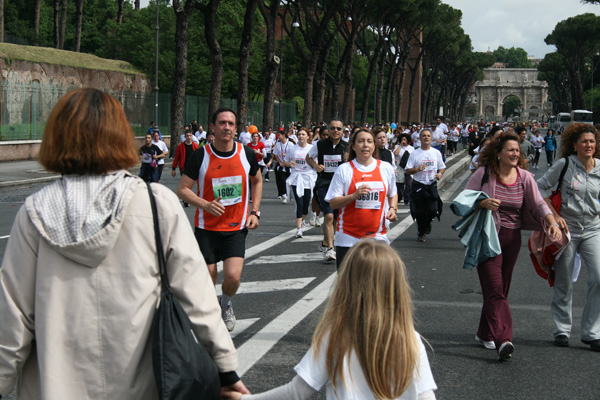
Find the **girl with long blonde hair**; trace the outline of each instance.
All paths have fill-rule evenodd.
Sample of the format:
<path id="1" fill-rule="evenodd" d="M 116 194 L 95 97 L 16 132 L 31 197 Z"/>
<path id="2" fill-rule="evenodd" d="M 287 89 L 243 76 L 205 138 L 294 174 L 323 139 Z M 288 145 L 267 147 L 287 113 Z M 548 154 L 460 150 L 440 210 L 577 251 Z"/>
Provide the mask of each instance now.
<path id="1" fill-rule="evenodd" d="M 327 399 L 411 399 L 428 400 L 435 399 L 434 392 L 437 388 L 433 379 L 424 345 L 418 333 L 414 330 L 412 301 L 404 264 L 398 255 L 389 245 L 367 238 L 351 248 L 342 264 L 324 314 L 315 331 L 311 348 L 295 368 L 297 375 L 290 383 L 261 394 L 245 395 L 229 391 L 224 398 L 250 400 L 289 399 L 308 399 L 325 385 Z"/>

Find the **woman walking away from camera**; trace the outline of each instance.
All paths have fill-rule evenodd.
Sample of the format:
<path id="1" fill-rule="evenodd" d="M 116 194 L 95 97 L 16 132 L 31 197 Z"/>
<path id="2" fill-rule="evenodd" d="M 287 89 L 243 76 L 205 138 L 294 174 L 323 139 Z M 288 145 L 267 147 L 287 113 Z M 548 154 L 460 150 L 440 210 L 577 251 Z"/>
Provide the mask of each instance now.
<path id="1" fill-rule="evenodd" d="M 0 271 L 0 394 L 7 394 L 18 384 L 19 399 L 158 399 L 158 393 L 153 374 L 151 328 L 161 291 L 161 286 L 152 212 L 147 185 L 143 180 L 126 172 L 138 162 L 134 135 L 119 101 L 96 89 L 78 89 L 68 93 L 57 102 L 45 126 L 39 160 L 47 170 L 62 173 L 62 177 L 27 198 L 16 216 Z M 221 317 L 214 287 L 185 213 L 172 190 L 158 184 L 150 184 L 156 200 L 171 289 L 185 310 L 221 373 L 221 383 L 247 392 L 234 371 L 238 365 L 236 351 Z"/>
<path id="2" fill-rule="evenodd" d="M 556 210 L 547 200 L 561 228 L 570 231 L 571 240 L 566 249 L 554 265 L 555 278 L 551 308 L 555 327 L 554 334 L 554 344 L 563 347 L 568 346 L 572 323 L 572 312 L 573 270 L 576 253 L 580 253 L 583 264 L 587 268 L 588 286 L 586 302 L 581 319 L 581 339 L 584 344 L 590 345 L 591 350 L 600 352 L 600 202 L 600 148 L 596 145 L 600 139 L 598 131 L 591 125 L 577 123 L 569 126 L 562 136 L 561 143 L 561 158 L 539 179 L 538 184 L 544 194 L 549 195 L 556 187 L 568 158 L 568 163 L 560 188 L 562 200 L 560 209 Z"/>
<path id="3" fill-rule="evenodd" d="M 512 316 L 507 298 L 509 292 L 513 270 L 516 263 L 521 244 L 521 230 L 543 230 L 542 223 L 544 219 L 549 227 L 548 232 L 551 237 L 557 240 L 562 236 L 554 217 L 540 193 L 532 174 L 524 169 L 524 160 L 520 153 L 519 136 L 506 132 L 488 142 L 481 152 L 478 160 L 479 168 L 471 177 L 465 189 L 485 192 L 490 197 L 481 201 L 478 207 L 491 210 L 500 242 L 501 254 L 476 265 L 483 296 L 483 304 L 479 326 L 475 339 L 489 349 L 497 349 L 500 360 L 508 360 L 514 351 Z"/>
<path id="4" fill-rule="evenodd" d="M 366 129 L 360 129 L 350 137 L 349 162 L 340 165 L 334 175 L 325 198 L 330 204 L 333 209 L 340 209 L 334 240 L 336 251 L 336 262 L 338 269 L 347 251 L 362 238 L 371 237 L 389 243 L 386 235 L 387 231 L 387 225 L 386 220 L 393 221 L 397 220 L 397 191 L 394 167 L 389 163 L 377 159 L 377 151 L 374 134 Z"/>
<path id="5" fill-rule="evenodd" d="M 325 385 L 327 399 L 371 399 L 434 400 L 437 387 L 432 375 L 423 341 L 414 328 L 412 312 L 412 302 L 404 264 L 396 252 L 384 243 L 372 240 L 363 240 L 349 251 L 339 271 L 337 282 L 333 288 L 324 313 L 313 336 L 311 348 L 295 368 L 296 375 L 290 383 L 261 394 L 247 395 L 231 392 L 225 394 L 225 399 L 241 400 L 309 399 Z"/>
<path id="6" fill-rule="evenodd" d="M 312 193 L 317 177 L 317 173 L 306 161 L 306 156 L 313 146 L 307 143 L 308 135 L 306 128 L 300 128 L 297 134 L 298 140 L 298 144 L 291 147 L 284 159 L 284 166 L 291 168 L 291 173 L 286 182 L 291 188 L 296 204 L 296 238 L 302 238 L 306 227 L 305 220 L 310 206 Z"/>

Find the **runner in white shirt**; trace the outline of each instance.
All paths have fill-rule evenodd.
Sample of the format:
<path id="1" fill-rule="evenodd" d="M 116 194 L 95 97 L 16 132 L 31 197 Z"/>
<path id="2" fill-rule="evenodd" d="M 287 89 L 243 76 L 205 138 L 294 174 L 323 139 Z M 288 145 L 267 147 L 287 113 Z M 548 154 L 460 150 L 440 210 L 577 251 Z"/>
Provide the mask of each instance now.
<path id="1" fill-rule="evenodd" d="M 308 135 L 306 128 L 300 128 L 297 135 L 298 139 L 298 143 L 289 149 L 284 158 L 284 166 L 291 168 L 291 172 L 286 182 L 290 187 L 296 203 L 296 226 L 297 230 L 296 235 L 297 238 L 302 238 L 306 226 L 305 221 L 311 202 L 312 193 L 317 177 L 317 173 L 306 161 L 306 157 L 313 145 L 307 143 Z"/>
<path id="2" fill-rule="evenodd" d="M 265 171 L 263 171 L 263 175 L 264 181 L 269 182 L 269 171 L 271 167 L 273 160 L 272 154 L 275 141 L 271 137 L 272 133 L 271 127 L 263 136 L 260 140 L 265 146 L 266 156 L 264 157 L 265 167 Z"/>
<path id="3" fill-rule="evenodd" d="M 158 174 L 158 183 L 160 183 L 162 173 L 164 166 L 164 157 L 168 156 L 169 151 L 167 146 L 159 137 L 159 133 L 157 130 L 153 135 L 153 144 L 154 144 L 161 149 L 162 153 L 162 157 L 158 158 L 157 166 L 158 168 L 157 172 Z"/>
<path id="4" fill-rule="evenodd" d="M 430 129 L 423 129 L 420 136 L 421 144 L 421 148 L 412 152 L 408 160 L 405 171 L 408 175 L 413 175 L 413 179 L 411 197 L 411 213 L 417 221 L 418 229 L 418 242 L 425 242 L 425 235 L 431 233 L 431 223 L 433 219 L 441 214 L 441 208 L 442 204 L 437 191 L 437 181 L 440 180 L 446 168 L 440 152 L 431 146 L 432 138 L 432 133 Z"/>
<path id="5" fill-rule="evenodd" d="M 460 131 L 455 124 L 452 124 L 448 136 L 448 141 L 447 139 L 448 147 L 448 156 L 451 156 L 455 154 L 458 150 L 458 143 L 460 139 Z"/>
<path id="6" fill-rule="evenodd" d="M 542 147 L 545 142 L 538 129 L 534 129 L 534 135 L 528 140 L 533 144 L 535 151 L 535 157 L 533 161 L 533 169 L 539 169 L 539 160 L 542 149 Z"/>
<path id="7" fill-rule="evenodd" d="M 410 203 L 410 195 L 411 191 L 412 177 L 404 172 L 410 155 L 415 150 L 414 147 L 408 144 L 410 140 L 410 135 L 405 133 L 400 135 L 400 143 L 394 148 L 394 152 L 396 167 L 396 183 L 398 195 L 398 203 L 403 199 L 406 206 Z"/>
<path id="8" fill-rule="evenodd" d="M 337 169 L 333 177 L 324 200 L 329 202 L 332 208 L 340 210 L 334 240 L 336 251 L 337 267 L 339 267 L 349 249 L 365 237 L 369 237 L 389 243 L 386 235 L 387 231 L 386 220 L 394 222 L 397 218 L 397 198 L 394 167 L 389 163 L 377 159 L 376 148 L 376 139 L 373 132 L 362 128 L 352 135 L 349 143 L 350 147 L 349 156 L 350 162 L 341 164 Z"/>

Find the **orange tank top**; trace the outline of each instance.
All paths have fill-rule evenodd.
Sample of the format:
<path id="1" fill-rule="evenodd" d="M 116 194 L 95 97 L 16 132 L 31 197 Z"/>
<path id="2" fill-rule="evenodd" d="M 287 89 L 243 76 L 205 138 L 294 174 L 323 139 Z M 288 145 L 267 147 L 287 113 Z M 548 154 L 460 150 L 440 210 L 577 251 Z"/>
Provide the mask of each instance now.
<path id="1" fill-rule="evenodd" d="M 230 157 L 222 157 L 216 154 L 208 144 L 204 146 L 205 155 L 200 168 L 197 182 L 198 196 L 208 201 L 221 197 L 220 203 L 225 206 L 225 213 L 220 216 L 215 216 L 201 209 L 197 209 L 195 217 L 195 226 L 201 229 L 213 231 L 235 231 L 244 229 L 248 212 L 248 176 L 251 169 L 242 145 L 236 142 L 236 150 Z"/>
<path id="2" fill-rule="evenodd" d="M 357 191 L 358 187 L 365 184 L 371 188 L 370 192 L 362 196 L 342 209 L 338 218 L 337 226 L 337 230 L 344 233 L 357 238 L 371 237 L 378 234 L 382 235 L 386 235 L 385 216 L 385 210 L 384 210 L 387 192 L 380 170 L 381 160 L 377 160 L 377 166 L 372 172 L 363 172 L 356 168 L 354 161 L 350 161 L 353 173 L 351 181 L 348 190 L 348 196 Z"/>

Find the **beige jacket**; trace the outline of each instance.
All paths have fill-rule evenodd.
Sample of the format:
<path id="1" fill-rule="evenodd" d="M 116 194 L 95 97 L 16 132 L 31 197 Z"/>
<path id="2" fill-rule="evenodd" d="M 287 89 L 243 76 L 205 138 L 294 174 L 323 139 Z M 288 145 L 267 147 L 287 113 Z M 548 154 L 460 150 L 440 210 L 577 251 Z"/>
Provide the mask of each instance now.
<path id="1" fill-rule="evenodd" d="M 123 212 L 111 216 L 99 232 L 74 243 L 58 245 L 41 222 L 33 195 L 29 197 L 19 211 L 12 229 L 0 273 L 0 394 L 8 395 L 18 381 L 18 399 L 147 399 L 158 398 L 152 370 L 150 331 L 160 289 L 151 209 L 146 186 L 139 178 L 128 175 L 127 179 L 134 179 L 122 197 Z M 172 289 L 193 322 L 221 372 L 234 371 L 237 367 L 237 353 L 223 322 L 214 287 L 197 244 L 189 221 L 173 192 L 159 184 L 153 184 Z"/>

